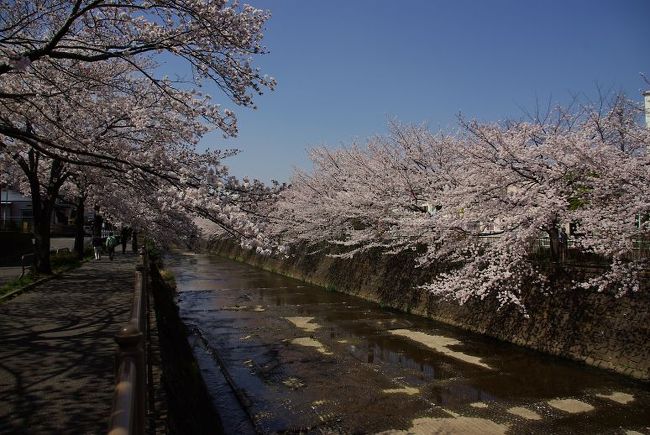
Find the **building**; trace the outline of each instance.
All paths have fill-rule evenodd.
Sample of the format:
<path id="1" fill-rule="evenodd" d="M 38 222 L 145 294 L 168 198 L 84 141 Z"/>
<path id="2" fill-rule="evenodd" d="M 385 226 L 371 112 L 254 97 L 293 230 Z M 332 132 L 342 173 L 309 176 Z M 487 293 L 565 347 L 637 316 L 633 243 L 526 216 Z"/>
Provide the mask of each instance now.
<path id="1" fill-rule="evenodd" d="M 19 232 L 28 233 L 32 231 L 33 223 L 33 211 L 31 198 L 5 185 L 0 185 L 0 231 L 11 232 Z M 57 201 L 52 214 L 51 229 L 53 235 L 60 235 L 71 236 L 75 234 L 74 223 L 74 214 L 75 208 L 71 205 Z"/>
<path id="2" fill-rule="evenodd" d="M 16 191 L 9 189 L 4 186 L 0 186 L 0 231 L 25 232 L 31 232 L 33 221 L 33 214 L 31 198 L 23 195 Z"/>

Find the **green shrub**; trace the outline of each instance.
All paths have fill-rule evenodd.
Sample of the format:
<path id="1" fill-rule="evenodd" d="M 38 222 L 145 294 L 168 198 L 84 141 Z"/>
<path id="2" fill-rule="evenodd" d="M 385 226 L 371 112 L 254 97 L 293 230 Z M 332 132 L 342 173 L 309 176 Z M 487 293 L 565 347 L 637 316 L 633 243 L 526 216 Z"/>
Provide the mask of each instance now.
<path id="1" fill-rule="evenodd" d="M 176 288 L 176 282 L 174 274 L 170 270 L 166 269 L 160 269 L 159 272 L 161 277 L 165 283 L 166 284 L 170 287 L 174 289 Z"/>
<path id="2" fill-rule="evenodd" d="M 66 269 L 75 268 L 80 266 L 80 262 L 77 256 L 74 252 L 62 252 L 55 254 L 50 257 L 51 266 L 53 271 L 60 271 Z"/>

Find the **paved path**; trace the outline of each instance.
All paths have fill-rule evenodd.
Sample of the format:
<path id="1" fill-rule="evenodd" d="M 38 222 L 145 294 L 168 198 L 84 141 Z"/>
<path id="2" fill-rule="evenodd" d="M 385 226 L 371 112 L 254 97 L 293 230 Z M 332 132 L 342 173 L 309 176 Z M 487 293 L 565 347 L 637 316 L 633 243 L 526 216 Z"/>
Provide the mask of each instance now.
<path id="1" fill-rule="evenodd" d="M 115 345 L 113 338 L 120 325 L 127 320 L 132 296 L 136 256 L 130 253 L 124 255 L 118 254 L 112 263 L 105 256 L 100 260 L 86 263 L 81 267 L 40 285 L 0 305 L 0 433 L 24 434 L 93 434 L 105 432 L 110 413 L 114 379 L 113 370 Z"/>

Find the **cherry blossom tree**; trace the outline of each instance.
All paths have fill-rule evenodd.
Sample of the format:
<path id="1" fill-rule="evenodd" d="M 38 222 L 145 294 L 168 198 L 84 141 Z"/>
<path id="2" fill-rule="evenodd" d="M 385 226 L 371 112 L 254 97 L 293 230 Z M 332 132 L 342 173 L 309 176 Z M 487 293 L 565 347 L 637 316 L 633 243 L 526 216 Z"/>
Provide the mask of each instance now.
<path id="1" fill-rule="evenodd" d="M 251 91 L 260 93 L 262 88 L 273 85 L 273 80 L 263 76 L 252 65 L 251 56 L 266 52 L 261 44 L 263 27 L 269 16 L 268 12 L 259 10 L 247 5 L 240 6 L 237 1 L 213 0 L 202 1 L 82 0 L 63 2 L 52 0 L 18 0 L 0 3 L 0 77 L 15 75 L 37 63 L 47 64 L 50 68 L 66 70 L 70 60 L 88 63 L 99 63 L 110 60 L 136 65 L 147 78 L 156 80 L 150 66 L 142 63 L 143 55 L 165 52 L 185 60 L 194 68 L 194 78 L 199 81 L 205 79 L 214 82 L 238 104 L 253 105 Z M 13 98 L 31 94 L 11 92 L 3 89 L 0 97 Z"/>
<path id="2" fill-rule="evenodd" d="M 202 2 L 173 1 L 169 2 L 80 0 L 63 3 L 51 0 L 20 0 L 0 4 L 0 101 L 12 100 L 19 104 L 33 104 L 37 106 L 49 98 L 84 93 L 89 82 L 99 82 L 121 90 L 120 84 L 112 79 L 126 71 L 149 81 L 176 100 L 177 105 L 188 105 L 187 99 L 196 97 L 180 90 L 189 88 L 187 83 L 171 81 L 159 75 L 154 55 L 163 52 L 183 59 L 193 72 L 189 85 L 195 88 L 205 83 L 214 84 L 237 105 L 253 106 L 253 94 L 262 92 L 264 87 L 274 87 L 274 79 L 263 76 L 253 67 L 251 57 L 266 52 L 261 45 L 262 29 L 269 13 L 250 7 L 218 0 Z M 235 118 L 231 111 L 209 103 L 207 97 L 195 96 L 203 99 L 203 107 L 190 104 L 192 110 L 199 110 L 195 116 L 204 116 L 206 122 L 213 123 L 227 135 L 234 135 L 237 130 Z M 0 121 L 0 134 L 17 139 L 31 139 L 31 146 L 47 144 L 50 153 L 62 154 L 79 152 L 79 148 L 68 149 L 62 145 L 54 146 L 42 136 L 34 137 L 24 123 L 9 122 L 4 116 Z"/>
<path id="3" fill-rule="evenodd" d="M 649 270 L 650 226 L 648 219 L 650 211 L 650 129 L 643 128 L 639 118 L 643 116 L 639 107 L 618 95 L 605 109 L 598 106 L 589 112 L 582 129 L 584 143 L 590 144 L 587 150 L 580 153 L 580 163 L 586 167 L 584 180 L 575 189 L 573 199 L 576 206 L 572 207 L 575 221 L 580 223 L 580 234 L 575 240 L 582 250 L 594 253 L 611 261 L 604 273 L 581 284 L 585 287 L 594 286 L 600 290 L 613 289 L 620 294 L 630 291 L 638 291 Z"/>
<path id="4" fill-rule="evenodd" d="M 462 149 L 466 163 L 461 189 L 449 197 L 447 204 L 462 213 L 458 221 L 467 233 L 466 249 L 456 249 L 446 257 L 431 252 L 424 262 L 445 260 L 462 266 L 438 277 L 428 288 L 435 293 L 453 295 L 462 301 L 495 293 L 502 303 L 520 303 L 521 290 L 530 283 L 545 284 L 563 273 L 562 252 L 566 247 L 566 235 L 561 234 L 563 225 L 572 223 L 581 230 L 572 236 L 576 249 L 599 256 L 604 265 L 596 278 L 574 277 L 573 285 L 601 290 L 612 287 L 619 294 L 640 289 L 641 271 L 648 268 L 647 258 L 634 254 L 634 245 L 648 236 L 648 227 L 635 225 L 635 216 L 647 213 L 648 175 L 648 132 L 638 121 L 639 109 L 619 95 L 607 108 L 583 107 L 573 113 L 558 109 L 555 121 L 545 122 L 512 122 L 502 125 L 466 123 L 465 145 Z M 544 235 L 549 239 L 551 264 L 547 265 L 532 258 L 530 252 Z M 481 224 L 490 224 L 498 229 L 499 236 L 488 243 L 481 235 Z"/>
<path id="5" fill-rule="evenodd" d="M 54 202 L 65 182 L 83 167 L 92 167 L 97 170 L 88 172 L 102 178 L 104 185 L 106 177 L 116 178 L 121 185 L 139 188 L 142 184 L 157 185 L 159 179 L 172 186 L 179 188 L 205 178 L 204 166 L 219 167 L 221 158 L 231 152 L 210 151 L 198 155 L 193 148 L 202 135 L 215 125 L 226 127 L 220 113 L 205 102 L 207 98 L 194 91 L 181 91 L 166 87 L 165 82 L 156 83 L 131 75 L 133 68 L 114 65 L 111 77 L 102 77 L 103 69 L 96 65 L 89 67 L 77 64 L 85 71 L 83 90 L 50 95 L 46 98 L 23 101 L 9 99 L 0 101 L 0 119 L 7 125 L 25 125 L 24 129 L 16 128 L 15 137 L 4 136 L 0 149 L 22 169 L 29 182 L 32 199 L 34 204 L 37 269 L 42 272 L 49 272 L 49 224 Z M 50 73 L 48 86 L 52 89 L 66 88 L 70 82 L 66 74 Z M 15 81 L 13 86 L 29 86 L 31 70 L 23 73 L 24 81 Z"/>
<path id="6" fill-rule="evenodd" d="M 253 106 L 253 96 L 274 85 L 274 80 L 261 74 L 252 64 L 252 57 L 266 52 L 261 43 L 263 26 L 269 14 L 246 5 L 219 0 L 200 2 L 174 1 L 84 1 L 21 0 L 0 4 L 0 151 L 24 171 L 39 216 L 36 231 L 37 269 L 49 273 L 49 240 L 48 217 L 58 192 L 82 166 L 91 166 L 119 178 L 122 186 L 156 185 L 160 180 L 180 190 L 181 186 L 194 188 L 199 180 L 209 175 L 201 168 L 220 168 L 219 160 L 230 152 L 195 153 L 194 147 L 200 137 L 212 128 L 219 128 L 226 136 L 237 133 L 236 119 L 231 111 L 211 102 L 209 95 L 193 90 L 205 84 L 214 85 L 238 105 Z M 193 71 L 190 80 L 172 81 L 160 75 L 156 58 L 161 52 L 179 58 Z"/>
<path id="7" fill-rule="evenodd" d="M 618 95 L 610 104 L 597 106 L 584 105 L 574 110 L 559 109 L 546 119 L 488 124 L 462 120 L 460 132 L 452 135 L 433 135 L 422 128 L 393 124 L 388 138 L 372 138 L 364 148 L 357 145 L 334 151 L 323 148 L 312 150 L 313 172 L 297 171 L 290 188 L 281 194 L 270 231 L 283 244 L 305 243 L 319 249 L 325 246 L 330 255 L 351 256 L 368 249 L 380 248 L 387 254 L 416 250 L 418 265 L 445 270 L 424 287 L 433 293 L 465 302 L 471 298 L 495 297 L 503 304 L 522 305 L 521 292 L 531 284 L 550 289 L 549 283 L 603 290 L 610 289 L 619 294 L 638 290 L 648 267 L 648 258 L 638 250 L 647 244 L 650 231 L 647 221 L 650 173 L 648 157 L 649 132 L 639 123 L 639 107 Z M 573 273 L 572 283 L 564 263 L 568 240 L 563 228 L 570 223 L 579 230 L 571 236 L 572 248 L 600 260 L 600 273 L 589 277 Z M 540 261 L 543 240 L 549 240 L 549 261 Z"/>
<path id="8" fill-rule="evenodd" d="M 182 202 L 183 206 L 188 212 L 204 221 L 212 223 L 212 228 L 205 234 L 207 237 L 226 236 L 237 239 L 247 248 L 255 249 L 261 253 L 267 254 L 277 245 L 268 230 L 270 223 L 271 212 L 280 194 L 286 189 L 286 185 L 274 182 L 269 186 L 256 179 L 250 180 L 247 176 L 241 180 L 229 175 L 226 167 L 222 167 L 220 173 L 210 168 L 206 183 L 183 193 Z"/>
<path id="9" fill-rule="evenodd" d="M 430 212 L 441 204 L 443 192 L 455 183 L 455 172 L 459 163 L 451 136 L 433 135 L 421 126 L 408 126 L 392 123 L 389 137 L 373 137 L 365 147 L 354 145 L 349 148 L 333 151 L 326 148 L 318 148 L 310 151 L 314 169 L 312 173 L 298 171 L 277 206 L 276 236 L 288 241 L 298 241 L 316 244 L 327 242 L 338 244 L 341 256 L 350 256 L 361 250 L 383 248 L 393 252 L 415 248 L 425 240 L 435 237 L 436 227 L 431 225 Z M 290 217 L 291 225 L 285 225 L 282 220 L 284 216 Z"/>

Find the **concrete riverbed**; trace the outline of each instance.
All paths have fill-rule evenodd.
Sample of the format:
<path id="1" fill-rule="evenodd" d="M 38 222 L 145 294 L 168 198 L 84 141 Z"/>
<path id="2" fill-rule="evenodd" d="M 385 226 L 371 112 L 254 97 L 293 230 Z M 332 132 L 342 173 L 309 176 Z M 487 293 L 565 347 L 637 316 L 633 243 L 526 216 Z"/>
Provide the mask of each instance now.
<path id="1" fill-rule="evenodd" d="M 541 354 L 411 315 L 392 311 L 352 296 L 336 293 L 216 256 L 181 254 L 167 258 L 167 266 L 176 275 L 180 315 L 193 334 L 190 338 L 202 372 L 228 433 L 483 433 L 602 433 L 621 434 L 650 433 L 650 392 L 646 384 L 594 368 Z"/>

